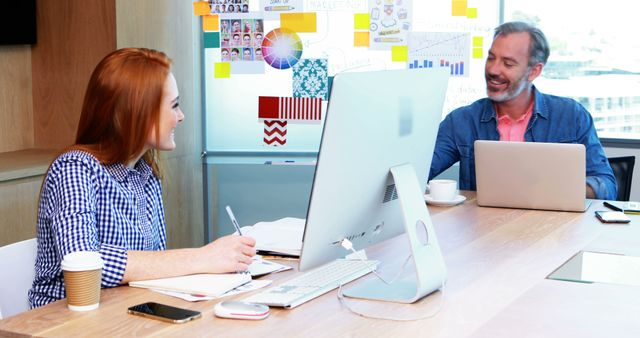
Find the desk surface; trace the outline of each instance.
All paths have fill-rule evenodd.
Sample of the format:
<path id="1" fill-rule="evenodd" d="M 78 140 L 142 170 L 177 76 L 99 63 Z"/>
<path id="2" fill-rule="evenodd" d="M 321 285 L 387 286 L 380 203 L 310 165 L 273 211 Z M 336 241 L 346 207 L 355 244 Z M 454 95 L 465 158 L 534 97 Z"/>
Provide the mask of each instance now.
<path id="1" fill-rule="evenodd" d="M 480 337 L 552 337 L 556 336 L 587 337 L 640 337 L 640 325 L 637 317 L 640 300 L 640 287 L 608 284 L 587 284 L 544 279 L 553 271 L 580 250 L 610 252 L 640 256 L 640 215 L 632 215 L 631 225 L 605 225 L 597 222 L 592 211 L 604 209 L 600 201 L 595 201 L 586 213 L 557 212 L 477 207 L 473 192 L 464 192 L 468 199 L 464 204 L 454 207 L 429 207 L 448 270 L 448 279 L 441 311 L 434 317 L 418 321 L 396 322 L 358 317 L 339 304 L 335 290 L 292 310 L 272 308 L 270 317 L 261 321 L 245 321 L 216 318 L 213 314 L 214 301 L 191 303 L 143 289 L 121 287 L 102 290 L 100 309 L 84 313 L 67 311 L 65 300 L 0 321 L 0 335 L 77 336 L 137 336 L 150 335 L 177 336 L 186 332 L 191 336 L 232 336 L 257 337 L 266 335 L 291 336 L 371 336 L 402 337 L 406 336 L 451 337 L 475 336 Z M 127 307 L 147 301 L 154 301 L 201 311 L 203 318 L 186 324 L 169 324 L 126 314 Z M 367 313 L 412 317 L 430 313 L 438 306 L 442 293 L 435 293 L 412 305 L 350 300 L 351 306 Z M 400 236 L 378 246 L 368 253 L 371 258 L 383 260 L 383 272 L 393 273 L 408 253 L 405 236 Z M 277 282 L 295 275 L 296 270 L 266 276 Z"/>

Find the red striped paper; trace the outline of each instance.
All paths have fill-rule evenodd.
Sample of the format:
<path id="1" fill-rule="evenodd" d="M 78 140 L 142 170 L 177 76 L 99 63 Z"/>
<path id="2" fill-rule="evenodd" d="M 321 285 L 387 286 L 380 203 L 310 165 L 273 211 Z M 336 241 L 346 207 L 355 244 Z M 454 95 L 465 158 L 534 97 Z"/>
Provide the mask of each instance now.
<path id="1" fill-rule="evenodd" d="M 272 97 L 260 96 L 259 99 L 258 118 L 263 119 L 274 119 L 290 121 L 317 121 L 321 120 L 322 98 L 305 98 L 283 97 Z"/>

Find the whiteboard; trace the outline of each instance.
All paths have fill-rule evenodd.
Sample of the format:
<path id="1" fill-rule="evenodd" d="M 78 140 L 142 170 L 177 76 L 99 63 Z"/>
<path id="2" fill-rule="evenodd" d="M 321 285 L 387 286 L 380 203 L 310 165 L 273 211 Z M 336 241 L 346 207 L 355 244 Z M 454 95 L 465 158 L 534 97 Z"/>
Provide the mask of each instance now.
<path id="1" fill-rule="evenodd" d="M 452 16 L 452 1 L 422 1 L 394 0 L 389 2 L 398 8 L 398 2 L 410 10 L 408 14 L 410 21 L 408 42 L 399 44 L 409 45 L 409 60 L 402 62 L 392 61 L 392 51 L 388 50 L 354 46 L 354 15 L 360 13 L 371 13 L 372 8 L 383 6 L 388 0 L 369 0 L 333 1 L 305 0 L 303 12 L 316 14 L 316 32 L 297 32 L 303 46 L 301 59 L 327 59 L 327 73 L 330 77 L 342 72 L 371 71 L 408 68 L 418 61 L 410 58 L 420 58 L 420 65 L 428 58 L 446 57 L 447 50 L 441 50 L 441 56 L 431 44 L 438 36 L 456 38 L 464 36 L 468 54 L 475 48 L 471 44 L 482 38 L 481 48 L 483 58 L 470 58 L 464 65 L 465 76 L 455 76 L 450 79 L 442 116 L 454 109 L 485 96 L 484 67 L 486 52 L 490 46 L 494 28 L 498 25 L 498 1 L 467 1 L 467 7 L 476 8 L 477 18 Z M 205 148 L 208 153 L 230 153 L 251 156 L 264 156 L 301 153 L 317 153 L 328 101 L 322 101 L 322 118 L 318 121 L 288 122 L 286 128 L 286 144 L 277 146 L 266 145 L 263 139 L 265 126 L 264 120 L 258 118 L 259 96 L 293 97 L 293 69 L 275 69 L 267 64 L 263 64 L 264 71 L 258 74 L 245 74 L 233 73 L 227 78 L 215 78 L 214 65 L 222 60 L 220 48 L 204 48 L 204 98 Z M 257 1 L 250 1 L 250 13 L 234 14 L 233 17 L 263 19 L 265 35 L 272 30 L 280 27 L 281 21 L 268 19 Z M 220 15 L 220 19 L 225 19 L 229 15 Z"/>

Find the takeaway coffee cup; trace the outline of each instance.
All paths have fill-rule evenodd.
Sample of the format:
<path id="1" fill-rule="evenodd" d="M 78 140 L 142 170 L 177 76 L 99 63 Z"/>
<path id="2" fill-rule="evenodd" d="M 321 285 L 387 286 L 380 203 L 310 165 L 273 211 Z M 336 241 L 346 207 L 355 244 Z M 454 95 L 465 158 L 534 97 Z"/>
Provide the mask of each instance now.
<path id="1" fill-rule="evenodd" d="M 450 201 L 454 200 L 458 193 L 457 188 L 457 181 L 453 180 L 445 179 L 437 179 L 429 181 L 429 193 L 431 198 L 436 201 Z"/>
<path id="2" fill-rule="evenodd" d="M 103 263 L 98 252 L 86 251 L 80 251 L 65 255 L 61 264 L 64 276 L 68 308 L 74 311 L 88 311 L 98 308 L 99 304 L 101 284 L 101 272 Z"/>

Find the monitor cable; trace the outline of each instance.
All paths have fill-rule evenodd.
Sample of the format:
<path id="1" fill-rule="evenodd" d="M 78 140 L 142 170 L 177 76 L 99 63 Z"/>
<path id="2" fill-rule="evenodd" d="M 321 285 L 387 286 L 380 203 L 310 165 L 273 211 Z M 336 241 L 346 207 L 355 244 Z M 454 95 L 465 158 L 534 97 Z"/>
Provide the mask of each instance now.
<path id="1" fill-rule="evenodd" d="M 445 289 L 445 283 L 443 280 L 440 290 L 441 294 L 440 301 L 437 308 L 432 312 L 422 316 L 405 318 L 407 317 L 400 317 L 384 316 L 373 314 L 365 313 L 354 309 L 350 306 L 342 292 L 342 288 L 344 284 L 339 284 L 337 297 L 340 302 L 340 304 L 347 308 L 350 312 L 365 318 L 377 319 L 402 322 L 422 320 L 434 317 L 440 312 L 444 305 Z M 375 268 L 371 270 L 375 275 L 378 278 L 385 284 L 390 285 L 395 282 L 404 271 L 407 264 L 412 256 L 411 253 L 405 260 L 400 271 L 397 273 L 395 277 L 388 281 L 377 272 Z M 347 239 L 345 238 L 340 243 L 342 247 L 354 253 L 361 262 L 367 265 L 367 258 L 362 256 L 362 251 L 356 251 L 353 247 L 352 243 Z"/>

